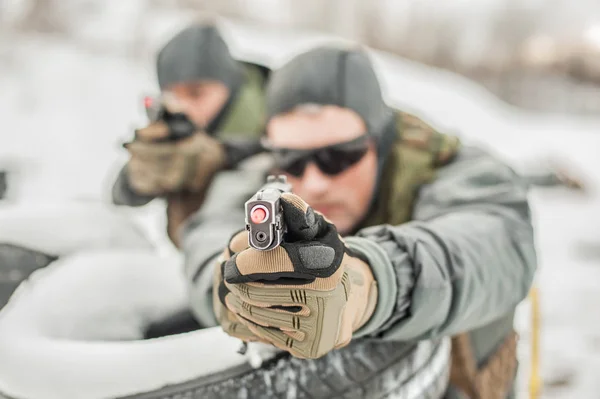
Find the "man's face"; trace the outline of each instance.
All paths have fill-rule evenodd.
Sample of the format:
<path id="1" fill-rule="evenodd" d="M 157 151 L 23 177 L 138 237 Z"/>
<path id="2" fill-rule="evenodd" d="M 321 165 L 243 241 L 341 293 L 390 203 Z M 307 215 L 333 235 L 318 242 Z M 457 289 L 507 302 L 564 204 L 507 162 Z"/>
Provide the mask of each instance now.
<path id="1" fill-rule="evenodd" d="M 197 125 L 203 127 L 207 126 L 217 115 L 227 102 L 229 95 L 229 90 L 223 83 L 215 81 L 197 81 L 199 82 L 181 83 L 175 84 L 169 87 L 166 91 L 174 96 L 188 117 Z"/>
<path id="2" fill-rule="evenodd" d="M 298 195 L 316 210 L 323 214 L 334 223 L 341 234 L 348 234 L 361 220 L 368 210 L 376 181 L 377 171 L 377 158 L 374 144 L 370 138 L 366 137 L 366 127 L 362 119 L 354 111 L 336 106 L 324 106 L 313 112 L 302 109 L 272 118 L 267 125 L 268 144 L 273 147 L 278 167 L 287 177 L 293 188 L 293 192 Z"/>

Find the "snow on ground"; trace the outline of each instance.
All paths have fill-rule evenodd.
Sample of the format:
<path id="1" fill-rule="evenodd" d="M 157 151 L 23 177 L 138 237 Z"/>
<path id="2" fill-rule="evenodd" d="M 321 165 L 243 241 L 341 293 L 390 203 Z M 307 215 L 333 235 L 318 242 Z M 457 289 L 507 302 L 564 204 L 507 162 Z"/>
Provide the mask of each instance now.
<path id="1" fill-rule="evenodd" d="M 482 89 L 459 77 L 378 53 L 376 60 L 390 103 L 417 112 L 442 128 L 460 132 L 469 141 L 481 142 L 518 166 L 529 160 L 548 155 L 564 155 L 581 171 L 585 173 L 591 188 L 589 197 L 559 191 L 537 190 L 532 193 L 532 203 L 538 235 L 540 266 L 537 283 L 541 290 L 542 310 L 542 376 L 546 384 L 543 398 L 592 398 L 600 389 L 600 323 L 596 306 L 600 301 L 600 268 L 597 259 L 583 257 L 578 250 L 580 244 L 600 245 L 600 204 L 598 200 L 599 181 L 597 152 L 600 147 L 600 120 L 584 120 L 527 114 L 506 107 Z M 110 181 L 125 158 L 119 142 L 131 136 L 131 128 L 144 122 L 140 99 L 145 93 L 154 91 L 152 63 L 136 62 L 122 54 L 97 54 L 74 42 L 38 36 L 15 38 L 0 48 L 0 54 L 9 52 L 11 62 L 0 64 L 0 107 L 3 111 L 0 133 L 0 163 L 7 159 L 19 169 L 13 176 L 11 198 L 19 202 L 38 203 L 90 200 L 107 200 Z M 226 24 L 236 55 L 258 60 L 267 59 L 276 64 L 318 40 L 307 36 L 297 36 Z M 160 233 L 162 204 L 156 203 L 130 213 L 152 232 L 156 242 L 165 242 Z M 525 306 L 520 319 L 523 336 L 523 369 L 527 371 L 528 313 Z M 174 16 L 162 25 L 153 26 L 156 44 L 166 38 L 155 32 L 172 32 L 175 22 L 185 16 Z"/>
<path id="2" fill-rule="evenodd" d="M 142 342 L 143 332 L 150 322 L 159 320 L 184 306 L 187 296 L 178 259 L 157 258 L 153 252 L 133 250 L 84 252 L 61 260 L 34 273 L 31 279 L 22 284 L 2 313 L 0 349 L 4 360 L 0 364 L 2 388 L 6 394 L 26 398 L 79 398 L 120 397 L 136 392 L 152 391 L 168 384 L 190 380 L 207 373 L 223 370 L 243 363 L 244 358 L 235 352 L 241 343 L 219 331 L 203 330 L 190 334 Z M 209 361 L 214 355 L 214 348 L 220 348 L 220 362 Z"/>
<path id="3" fill-rule="evenodd" d="M 152 250 L 152 243 L 147 239 L 145 231 L 127 219 L 127 212 L 122 212 L 107 204 L 83 202 L 62 202 L 64 203 L 37 204 L 33 207 L 26 203 L 5 204 L 0 209 L 0 243 L 18 245 L 53 256 L 64 256 L 84 250 L 103 248 L 136 248 Z M 60 226 L 60 234 L 56 233 Z"/>
<path id="4" fill-rule="evenodd" d="M 240 354 L 241 341 L 227 335 L 218 327 L 150 340 L 143 340 L 144 332 L 151 323 L 161 320 L 186 306 L 187 294 L 180 257 L 157 257 L 156 253 L 141 249 L 105 249 L 81 252 L 53 263 L 44 269 L 37 270 L 30 279 L 23 283 L 0 314 L 0 391 L 10 397 L 56 399 L 92 399 L 122 397 L 141 392 L 149 392 L 170 384 L 182 383 L 248 363 L 258 367 L 264 359 L 272 358 L 276 351 L 268 345 L 251 343 L 245 356 Z"/>

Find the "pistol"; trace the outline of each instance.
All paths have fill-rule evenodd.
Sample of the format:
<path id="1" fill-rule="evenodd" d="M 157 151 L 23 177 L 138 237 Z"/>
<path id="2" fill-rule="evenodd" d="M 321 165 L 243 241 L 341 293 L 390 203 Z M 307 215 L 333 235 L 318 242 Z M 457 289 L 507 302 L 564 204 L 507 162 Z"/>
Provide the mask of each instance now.
<path id="1" fill-rule="evenodd" d="M 144 99 L 144 106 L 148 117 L 151 123 L 161 121 L 165 122 L 169 130 L 169 134 L 168 137 L 159 141 L 177 141 L 192 136 L 197 129 L 196 125 L 189 119 L 185 113 L 178 111 L 171 111 L 167 106 L 168 100 L 166 96 L 162 95 L 158 97 L 154 97 L 146 96 Z"/>
<path id="2" fill-rule="evenodd" d="M 286 230 L 283 218 L 281 202 L 281 194 L 291 192 L 291 185 L 288 183 L 285 175 L 274 176 L 274 174 L 267 177 L 267 183 L 261 187 L 252 198 L 245 203 L 245 218 L 246 228 L 249 233 L 249 245 L 255 249 L 265 251 L 277 248 L 281 243 Z"/>

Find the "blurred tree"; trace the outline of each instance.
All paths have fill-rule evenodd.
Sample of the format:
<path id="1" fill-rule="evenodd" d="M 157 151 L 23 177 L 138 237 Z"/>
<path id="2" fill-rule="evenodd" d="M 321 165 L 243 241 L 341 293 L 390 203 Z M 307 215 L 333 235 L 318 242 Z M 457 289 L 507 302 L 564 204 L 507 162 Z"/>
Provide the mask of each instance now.
<path id="1" fill-rule="evenodd" d="M 0 0 L 0 29 L 6 32 L 9 27 L 22 32 L 37 32 L 67 35 L 93 51 L 111 51 L 115 46 L 117 36 L 128 36 L 119 42 L 120 50 L 112 50 L 131 57 L 147 57 L 155 47 L 153 21 L 171 12 L 191 16 L 206 12 L 281 28 L 317 30 L 334 34 L 417 61 L 455 71 L 480 82 L 502 98 L 516 105 L 559 111 L 563 108 L 583 112 L 600 112 L 600 101 L 594 100 L 592 105 L 582 103 L 597 96 L 600 80 L 600 4 L 594 0 L 581 0 L 576 7 L 568 0 L 454 0 L 443 2 L 429 0 L 126 0 L 137 5 L 124 7 L 124 1 L 92 0 Z M 108 38 L 85 27 L 95 24 L 97 19 L 114 17 L 105 9 L 116 6 L 126 8 L 127 16 Z"/>
<path id="2" fill-rule="evenodd" d="M 63 3 L 56 0 L 27 0 L 25 6 L 21 6 L 22 12 L 16 26 L 18 30 L 35 31 L 45 33 L 60 33 L 67 31 L 66 20 L 60 13 L 61 8 L 60 4 Z"/>

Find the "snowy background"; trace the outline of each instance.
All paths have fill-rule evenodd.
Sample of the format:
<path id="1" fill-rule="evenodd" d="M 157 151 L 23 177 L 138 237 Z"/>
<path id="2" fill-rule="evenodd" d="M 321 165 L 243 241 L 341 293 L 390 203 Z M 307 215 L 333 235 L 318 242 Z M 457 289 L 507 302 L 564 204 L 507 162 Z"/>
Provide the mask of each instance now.
<path id="1" fill-rule="evenodd" d="M 0 167 L 9 169 L 9 197 L 0 207 L 3 211 L 17 204 L 37 209 L 42 205 L 55 204 L 68 207 L 70 203 L 87 204 L 108 201 L 110 184 L 125 156 L 119 144 L 130 137 L 133 127 L 145 123 L 141 99 L 144 94 L 156 92 L 151 53 L 194 16 L 189 13 L 169 8 L 149 7 L 150 2 L 129 0 L 120 2 L 64 1 L 52 11 L 67 21 L 65 29 L 50 34 L 15 28 L 19 19 L 35 1 L 0 1 Z M 551 155 L 567 158 L 575 169 L 586 177 L 590 189 L 586 195 L 557 190 L 533 190 L 531 197 L 537 230 L 540 264 L 537 280 L 542 300 L 542 355 L 543 398 L 598 398 L 600 365 L 600 214 L 598 160 L 600 118 L 528 113 L 500 102 L 492 94 L 462 77 L 382 53 L 373 53 L 390 104 L 418 113 L 442 129 L 458 132 L 467 140 L 480 143 L 491 148 L 519 169 Z M 223 21 L 223 28 L 236 56 L 276 66 L 295 53 L 323 39 L 307 32 L 300 33 Z M 117 211 L 133 218 L 165 253 L 172 251 L 162 233 L 162 204 L 156 202 L 140 210 Z M 527 302 L 520 311 L 522 363 L 521 393 L 525 393 L 528 364 L 529 311 Z M 60 227 L 56 225 L 53 239 L 60 240 Z"/>

